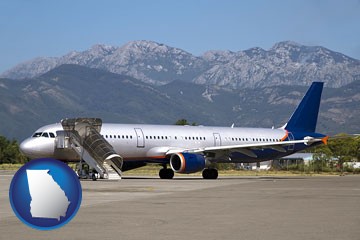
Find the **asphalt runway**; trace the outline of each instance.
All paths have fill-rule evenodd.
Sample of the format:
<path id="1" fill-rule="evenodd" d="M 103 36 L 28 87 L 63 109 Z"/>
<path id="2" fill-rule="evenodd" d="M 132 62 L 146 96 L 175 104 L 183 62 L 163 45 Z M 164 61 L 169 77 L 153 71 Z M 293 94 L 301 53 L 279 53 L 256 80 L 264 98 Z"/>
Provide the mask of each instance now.
<path id="1" fill-rule="evenodd" d="M 177 177 L 172 180 L 161 180 L 156 178 L 142 177 L 125 178 L 118 182 L 102 181 L 82 181 L 83 193 L 82 206 L 73 220 L 62 228 L 51 231 L 39 231 L 28 227 L 19 221 L 12 212 L 8 198 L 8 191 L 12 175 L 8 172 L 0 172 L 0 239 L 139 239 L 175 240 L 180 239 L 252 239 L 287 239 L 335 239 L 360 240 L 360 176 L 304 177 L 221 177 L 217 180 L 204 180 L 200 178 Z"/>

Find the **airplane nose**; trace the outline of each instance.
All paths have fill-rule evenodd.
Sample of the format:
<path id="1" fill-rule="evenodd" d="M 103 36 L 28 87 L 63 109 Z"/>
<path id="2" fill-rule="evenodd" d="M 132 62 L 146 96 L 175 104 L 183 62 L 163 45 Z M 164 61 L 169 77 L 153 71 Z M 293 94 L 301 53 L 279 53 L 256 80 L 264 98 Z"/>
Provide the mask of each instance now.
<path id="1" fill-rule="evenodd" d="M 26 156 L 32 159 L 37 158 L 45 157 L 49 157 L 53 156 L 54 146 L 54 140 L 49 138 L 28 138 L 21 142 L 19 147 L 21 152 Z"/>
<path id="2" fill-rule="evenodd" d="M 19 147 L 20 148 L 20 152 L 27 156 L 31 153 L 31 149 L 32 149 L 31 143 L 29 139 L 24 139 L 26 140 L 22 141 Z"/>
<path id="3" fill-rule="evenodd" d="M 22 142 L 21 143 L 19 147 L 21 152 L 26 156 L 32 158 L 35 156 L 38 150 L 38 148 L 37 143 L 30 138 L 29 138 L 27 139 L 26 139 Z"/>

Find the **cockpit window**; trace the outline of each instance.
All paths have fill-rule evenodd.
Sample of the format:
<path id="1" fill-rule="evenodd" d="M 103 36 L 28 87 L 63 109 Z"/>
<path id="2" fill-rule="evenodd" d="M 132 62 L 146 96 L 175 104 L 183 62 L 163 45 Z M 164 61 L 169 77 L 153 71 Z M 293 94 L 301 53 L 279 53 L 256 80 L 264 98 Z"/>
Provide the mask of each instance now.
<path id="1" fill-rule="evenodd" d="M 55 134 L 51 132 L 38 132 L 34 133 L 32 137 L 42 137 L 51 138 L 55 138 Z"/>
<path id="2" fill-rule="evenodd" d="M 48 138 L 49 136 L 47 132 L 42 132 L 44 133 L 40 136 Z"/>
<path id="3" fill-rule="evenodd" d="M 38 132 L 34 133 L 35 134 L 31 137 L 40 137 L 42 134 L 42 132 Z"/>

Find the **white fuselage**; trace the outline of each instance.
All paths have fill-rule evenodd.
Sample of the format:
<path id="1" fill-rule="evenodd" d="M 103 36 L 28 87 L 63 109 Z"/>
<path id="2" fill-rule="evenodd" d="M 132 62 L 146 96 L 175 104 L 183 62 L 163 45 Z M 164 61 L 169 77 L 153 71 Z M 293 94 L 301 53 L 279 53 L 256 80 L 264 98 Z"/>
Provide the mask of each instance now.
<path id="1" fill-rule="evenodd" d="M 282 129 L 249 128 L 216 127 L 194 126 L 160 125 L 124 124 L 113 124 L 103 123 L 100 133 L 113 147 L 116 152 L 126 160 L 154 160 L 164 158 L 167 151 L 179 149 L 180 152 L 185 149 L 202 148 L 216 146 L 240 145 L 244 144 L 277 142 L 283 140 L 287 137 L 287 131 Z M 56 131 L 63 130 L 62 125 L 59 123 L 45 126 L 37 130 L 33 136 L 27 139 L 21 144 L 21 148 L 24 153 L 32 158 L 47 157 L 59 158 L 63 160 L 78 160 L 76 154 L 70 153 L 59 156 L 54 155 L 55 139 L 49 135 L 56 135 Z"/>
<path id="2" fill-rule="evenodd" d="M 286 130 L 276 129 L 250 128 L 211 127 L 195 126 L 145 125 L 109 124 L 103 124 L 101 133 L 108 142 L 113 146 L 116 151 L 125 158 L 160 157 L 164 156 L 158 154 L 162 152 L 160 148 L 174 148 L 182 149 L 203 148 L 212 146 L 233 145 L 238 145 L 259 142 L 280 141 L 286 134 Z"/>

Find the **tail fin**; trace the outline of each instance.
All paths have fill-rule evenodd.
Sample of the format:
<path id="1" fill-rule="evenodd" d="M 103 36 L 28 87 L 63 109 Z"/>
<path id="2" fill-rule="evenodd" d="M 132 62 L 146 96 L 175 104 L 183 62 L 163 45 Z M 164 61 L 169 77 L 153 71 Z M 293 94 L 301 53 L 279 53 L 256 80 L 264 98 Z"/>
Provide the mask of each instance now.
<path id="1" fill-rule="evenodd" d="M 286 130 L 292 131 L 311 132 L 315 132 L 317 121 L 320 104 L 321 97 L 323 86 L 323 82 L 313 82 L 311 86 L 290 118 L 288 122 L 285 127 Z"/>

